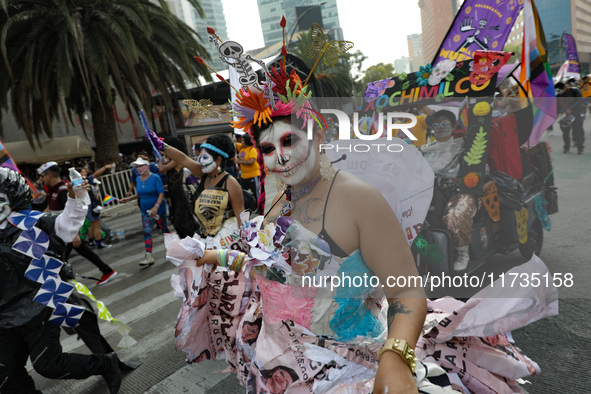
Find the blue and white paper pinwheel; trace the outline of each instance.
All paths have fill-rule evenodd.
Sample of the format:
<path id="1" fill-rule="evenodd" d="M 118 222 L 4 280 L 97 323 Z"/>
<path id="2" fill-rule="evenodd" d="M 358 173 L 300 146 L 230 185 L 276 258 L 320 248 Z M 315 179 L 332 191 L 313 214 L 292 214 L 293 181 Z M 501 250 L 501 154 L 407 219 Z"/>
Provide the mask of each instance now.
<path id="1" fill-rule="evenodd" d="M 62 262 L 57 259 L 44 255 L 40 259 L 32 260 L 29 266 L 25 272 L 24 276 L 29 279 L 35 281 L 39 283 L 44 283 L 48 278 L 53 277 L 57 277 L 62 266 L 63 266 L 63 262 Z"/>
<path id="2" fill-rule="evenodd" d="M 36 259 L 40 259 L 48 248 L 49 244 L 49 236 L 39 228 L 34 227 L 29 230 L 23 231 L 14 244 L 12 249 Z"/>
<path id="3" fill-rule="evenodd" d="M 44 213 L 39 211 L 31 210 L 22 210 L 24 211 L 15 212 L 9 216 L 8 221 L 12 224 L 23 230 L 31 230 L 38 220 Z"/>
<path id="4" fill-rule="evenodd" d="M 59 278 L 48 278 L 41 287 L 33 300 L 36 302 L 43 304 L 55 309 L 57 305 L 65 302 L 70 295 L 74 288 L 74 286 L 66 282 L 61 281 Z"/>
<path id="5" fill-rule="evenodd" d="M 73 305 L 67 303 L 58 304 L 49 321 L 51 323 L 58 326 L 64 326 L 75 327 L 78 323 L 85 309 L 84 307 Z"/>

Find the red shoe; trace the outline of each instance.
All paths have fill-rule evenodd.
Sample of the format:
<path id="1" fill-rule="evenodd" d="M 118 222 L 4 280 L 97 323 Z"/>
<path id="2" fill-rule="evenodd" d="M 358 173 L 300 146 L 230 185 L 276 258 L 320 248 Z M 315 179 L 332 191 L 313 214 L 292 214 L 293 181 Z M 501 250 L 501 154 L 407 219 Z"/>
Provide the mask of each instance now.
<path id="1" fill-rule="evenodd" d="M 113 270 L 111 272 L 102 276 L 100 281 L 97 282 L 97 285 L 104 285 L 116 276 L 117 276 L 117 272 Z"/>

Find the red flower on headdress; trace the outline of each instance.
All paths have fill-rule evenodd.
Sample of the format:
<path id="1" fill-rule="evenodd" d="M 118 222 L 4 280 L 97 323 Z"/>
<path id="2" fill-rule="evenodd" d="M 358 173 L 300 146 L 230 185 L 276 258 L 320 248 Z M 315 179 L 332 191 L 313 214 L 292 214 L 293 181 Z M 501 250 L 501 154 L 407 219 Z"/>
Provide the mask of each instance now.
<path id="1" fill-rule="evenodd" d="M 273 91 L 278 94 L 283 96 L 287 95 L 287 82 L 289 82 L 289 87 L 292 94 L 298 95 L 303 87 L 301 79 L 297 73 L 293 69 L 288 77 L 284 66 L 283 59 L 280 62 L 279 72 L 273 67 L 271 67 L 270 72 L 270 77 L 274 84 Z"/>

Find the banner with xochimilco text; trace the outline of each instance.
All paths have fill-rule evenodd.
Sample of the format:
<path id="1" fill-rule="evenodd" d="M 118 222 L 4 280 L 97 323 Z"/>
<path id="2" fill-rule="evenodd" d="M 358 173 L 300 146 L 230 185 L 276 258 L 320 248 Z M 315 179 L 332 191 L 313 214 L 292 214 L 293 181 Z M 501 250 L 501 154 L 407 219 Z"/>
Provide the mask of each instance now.
<path id="1" fill-rule="evenodd" d="M 502 50 L 510 33 L 515 20 L 523 6 L 525 0 L 466 0 L 463 4 L 444 39 L 431 64 L 436 66 L 442 61 L 447 59 L 457 61 L 469 61 L 474 58 L 474 52 L 478 50 L 487 50 L 498 51 Z"/>
<path id="2" fill-rule="evenodd" d="M 485 166 L 486 167 L 491 126 L 491 103 L 496 84 L 496 73 L 491 74 L 486 82 L 475 84 L 473 66 L 468 62 L 446 61 L 434 68 L 426 66 L 416 73 L 405 74 L 369 84 L 365 94 L 361 118 L 366 122 L 358 127 L 368 134 L 374 134 L 386 126 L 379 124 L 387 121 L 386 113 L 392 112 L 413 113 L 418 122 L 411 130 L 412 135 L 424 141 L 413 144 L 418 147 L 433 141 L 425 137 L 425 130 L 420 131 L 421 126 L 428 129 L 427 134 L 432 130 L 432 119 L 421 114 L 427 105 L 437 116 L 437 111 L 447 111 L 452 113 L 455 118 L 454 130 L 455 144 L 460 147 L 455 153 L 455 172 L 445 180 L 449 186 L 459 193 L 481 195 L 483 191 Z M 444 145 L 435 143 L 427 149 L 441 162 L 451 150 Z M 393 135 L 404 139 L 404 135 Z M 424 148 L 422 154 L 427 156 Z M 437 173 L 437 167 L 432 169 Z M 410 143 L 414 142 L 406 139 Z"/>

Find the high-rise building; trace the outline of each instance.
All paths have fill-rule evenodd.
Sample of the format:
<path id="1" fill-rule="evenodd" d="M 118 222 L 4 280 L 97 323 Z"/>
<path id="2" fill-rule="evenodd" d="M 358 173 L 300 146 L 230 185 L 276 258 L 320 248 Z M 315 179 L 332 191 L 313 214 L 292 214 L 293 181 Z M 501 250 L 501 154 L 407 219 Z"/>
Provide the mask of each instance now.
<path id="1" fill-rule="evenodd" d="M 458 9 L 459 2 L 456 0 L 419 0 L 418 4 L 421 10 L 422 40 L 423 59 L 425 63 L 430 63 L 434 58 L 439 47 L 446 35 L 454 19 Z"/>
<path id="2" fill-rule="evenodd" d="M 337 0 L 257 0 L 265 46 L 270 46 L 282 40 L 283 36 L 282 28 L 279 24 L 282 16 L 285 16 L 287 22 L 286 33 L 289 36 L 285 39 L 289 41 L 292 33 L 301 30 L 306 30 L 309 26 L 311 22 L 317 22 L 330 37 L 334 39 L 342 40 L 342 32 L 340 26 L 336 1 Z M 313 19 L 317 19 L 321 14 L 321 21 Z M 297 13 L 295 8 L 298 7 Z"/>
<path id="3" fill-rule="evenodd" d="M 407 40 L 409 57 L 409 67 L 411 72 L 418 71 L 420 66 L 425 64 L 423 53 L 422 39 L 421 34 L 413 34 L 407 36 Z"/>
<path id="4" fill-rule="evenodd" d="M 214 28 L 219 37 L 224 40 L 228 39 L 227 32 L 227 27 L 222 4 L 222 0 L 199 0 L 205 15 L 202 19 L 195 9 L 190 6 L 188 2 L 181 0 L 168 0 L 169 7 L 173 13 L 199 34 L 200 40 L 210 56 L 212 61 L 208 62 L 215 70 L 220 70 L 227 69 L 228 66 L 220 60 L 215 46 L 208 41 L 208 34 L 206 28 L 210 27 Z"/>
<path id="5" fill-rule="evenodd" d="M 582 73 L 589 73 L 591 69 L 591 0 L 573 0 L 567 1 L 545 0 L 535 0 L 536 7 L 537 7 L 548 45 L 549 61 L 553 69 L 557 69 L 566 59 L 566 53 L 562 37 L 563 33 L 572 34 L 576 41 L 580 65 Z"/>

